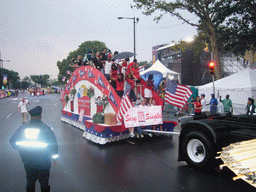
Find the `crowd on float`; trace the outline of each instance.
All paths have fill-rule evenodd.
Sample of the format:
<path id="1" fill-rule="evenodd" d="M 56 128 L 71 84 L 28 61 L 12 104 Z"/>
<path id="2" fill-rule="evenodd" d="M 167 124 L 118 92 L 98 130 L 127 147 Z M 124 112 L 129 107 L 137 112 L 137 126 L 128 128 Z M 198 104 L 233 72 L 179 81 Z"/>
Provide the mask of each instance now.
<path id="1" fill-rule="evenodd" d="M 134 103 L 138 97 L 137 87 L 139 87 L 142 78 L 140 76 L 140 70 L 146 66 L 146 65 L 140 67 L 136 59 L 130 62 L 130 58 L 126 58 L 121 60 L 119 59 L 111 59 L 119 53 L 116 50 L 113 55 L 111 51 L 105 49 L 101 52 L 103 53 L 97 52 L 93 58 L 92 54 L 92 50 L 88 50 L 83 59 L 83 61 L 81 55 L 78 55 L 77 59 L 72 58 L 72 64 L 69 65 L 74 68 L 74 71 L 81 66 L 91 66 L 99 70 L 105 77 L 110 83 L 117 93 L 120 98 L 124 95 L 125 83 L 129 84 L 131 88 L 130 95 L 129 95 L 131 99 Z M 149 75 L 147 82 L 147 86 L 144 91 L 144 96 L 147 100 L 147 104 L 152 105 L 152 90 L 155 88 L 153 84 L 153 75 Z"/>

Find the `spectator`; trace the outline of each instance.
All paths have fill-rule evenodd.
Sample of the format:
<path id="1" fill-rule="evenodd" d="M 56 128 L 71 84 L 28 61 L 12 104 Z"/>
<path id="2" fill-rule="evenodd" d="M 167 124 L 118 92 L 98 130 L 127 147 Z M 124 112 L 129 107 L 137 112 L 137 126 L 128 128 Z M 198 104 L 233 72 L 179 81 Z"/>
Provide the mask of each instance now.
<path id="1" fill-rule="evenodd" d="M 191 101 L 188 103 L 191 104 L 191 110 L 190 114 L 193 115 L 194 115 L 195 112 L 194 105 L 195 100 L 193 96 L 191 97 Z"/>
<path id="2" fill-rule="evenodd" d="M 224 103 L 223 104 L 225 114 L 226 113 L 227 113 L 231 114 L 233 111 L 232 105 L 232 101 L 229 99 L 229 95 L 226 95 L 226 99 L 222 100 L 221 99 L 221 95 L 220 98 L 220 102 Z"/>
<path id="3" fill-rule="evenodd" d="M 116 64 L 113 63 L 111 67 L 110 75 L 111 83 L 112 87 L 116 90 L 116 86 L 117 76 L 118 73 Z"/>
<path id="4" fill-rule="evenodd" d="M 104 66 L 105 70 L 105 76 L 108 81 L 110 80 L 110 75 L 111 69 L 113 62 L 111 59 L 112 59 L 112 56 L 110 55 L 107 56 L 107 61 L 106 61 Z"/>
<path id="5" fill-rule="evenodd" d="M 197 95 L 195 102 L 194 103 L 195 115 L 197 116 L 201 116 L 201 112 L 202 106 L 200 101 L 200 97 L 198 96 Z"/>
<path id="6" fill-rule="evenodd" d="M 215 93 L 211 94 L 211 98 L 212 97 L 209 104 L 207 105 L 210 105 L 210 115 L 216 115 L 217 111 L 217 107 L 218 103 L 217 99 L 215 98 L 215 94 L 213 94 Z"/>
<path id="7" fill-rule="evenodd" d="M 144 90 L 144 96 L 147 100 L 147 102 L 150 106 L 152 104 L 152 100 L 153 96 L 152 95 L 152 91 L 154 86 L 153 81 L 153 76 L 154 75 L 150 74 L 147 80 L 147 85 L 145 89 Z"/>
<path id="8" fill-rule="evenodd" d="M 247 113 L 245 114 L 250 115 L 255 115 L 255 110 L 254 99 L 253 99 L 249 97 L 248 99 L 247 108 Z"/>
<path id="9" fill-rule="evenodd" d="M 119 73 L 117 77 L 116 86 L 116 91 L 119 97 L 121 98 L 123 96 L 124 92 L 124 75 L 121 73 Z"/>
<path id="10" fill-rule="evenodd" d="M 201 94 L 201 103 L 202 107 L 201 111 L 204 116 L 206 113 L 206 105 L 205 94 Z"/>

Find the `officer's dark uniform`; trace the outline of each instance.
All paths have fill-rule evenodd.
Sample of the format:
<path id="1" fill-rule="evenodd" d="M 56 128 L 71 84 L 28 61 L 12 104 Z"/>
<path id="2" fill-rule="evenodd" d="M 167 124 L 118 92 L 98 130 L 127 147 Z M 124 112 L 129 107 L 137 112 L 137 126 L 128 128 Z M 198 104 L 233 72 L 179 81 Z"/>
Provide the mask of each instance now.
<path id="1" fill-rule="evenodd" d="M 25 167 L 27 178 L 27 183 L 26 187 L 27 191 L 35 191 L 35 184 L 38 178 L 41 186 L 41 191 L 50 191 L 49 181 L 51 162 L 51 158 L 54 157 L 56 158 L 58 153 L 58 146 L 56 138 L 51 128 L 47 125 L 42 122 L 40 116 L 42 112 L 42 108 L 38 105 L 37 107 L 29 111 L 31 118 L 30 122 L 19 127 L 15 132 L 11 138 L 10 143 L 13 148 L 18 150 Z M 39 117 L 40 118 L 34 118 L 32 117 Z"/>

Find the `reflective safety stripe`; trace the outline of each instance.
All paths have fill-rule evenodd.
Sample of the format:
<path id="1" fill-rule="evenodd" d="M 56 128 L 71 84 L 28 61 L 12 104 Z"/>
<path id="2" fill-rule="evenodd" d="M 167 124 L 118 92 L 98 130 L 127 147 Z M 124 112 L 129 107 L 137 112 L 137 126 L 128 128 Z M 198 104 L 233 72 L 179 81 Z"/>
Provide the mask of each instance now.
<path id="1" fill-rule="evenodd" d="M 44 148 L 45 148 L 49 145 L 47 143 L 35 141 L 19 141 L 15 143 L 17 144 L 16 145 L 27 147 Z"/>
<path id="2" fill-rule="evenodd" d="M 25 131 L 25 137 L 28 139 L 37 139 L 39 134 L 40 130 L 35 128 L 26 128 Z"/>
<path id="3" fill-rule="evenodd" d="M 54 154 L 56 155 L 52 155 L 53 160 L 54 159 L 57 159 L 58 158 L 58 154 Z"/>

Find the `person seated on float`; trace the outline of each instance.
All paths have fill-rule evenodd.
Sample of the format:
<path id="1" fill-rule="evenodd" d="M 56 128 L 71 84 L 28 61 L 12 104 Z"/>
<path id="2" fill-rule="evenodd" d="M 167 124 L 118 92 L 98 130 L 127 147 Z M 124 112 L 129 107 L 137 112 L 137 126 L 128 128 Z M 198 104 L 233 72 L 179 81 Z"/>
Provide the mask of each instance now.
<path id="1" fill-rule="evenodd" d="M 160 131 L 163 131 L 162 126 L 162 124 L 160 124 L 158 125 L 154 125 L 153 124 L 152 129 L 155 130 L 157 126 L 159 126 Z M 152 100 L 152 106 L 156 106 L 156 101 L 154 100 Z"/>
<path id="2" fill-rule="evenodd" d="M 72 57 L 72 63 L 74 64 L 70 65 L 68 65 L 74 68 L 74 70 L 72 71 L 74 71 L 79 68 L 79 67 L 83 65 L 82 58 L 81 60 L 81 55 L 78 55 L 77 60 L 74 59 L 74 57 Z"/>
<path id="3" fill-rule="evenodd" d="M 122 98 L 122 97 L 124 93 L 124 77 L 123 73 L 119 73 L 117 77 L 116 86 L 116 91 L 119 97 Z"/>
<path id="4" fill-rule="evenodd" d="M 116 64 L 113 63 L 111 67 L 110 76 L 111 83 L 112 87 L 116 90 L 116 83 L 117 79 L 118 69 L 116 65 Z"/>
<path id="5" fill-rule="evenodd" d="M 153 75 L 151 74 L 150 74 L 147 80 L 147 82 L 146 86 L 144 90 L 144 96 L 147 100 L 147 104 L 150 106 L 152 103 L 153 96 L 152 95 L 152 91 L 154 86 L 153 81 L 154 83 L 153 79 Z"/>
<path id="6" fill-rule="evenodd" d="M 132 102 L 136 102 L 137 98 L 135 94 L 135 82 L 134 81 L 131 73 L 130 73 L 128 74 L 127 75 L 127 79 L 126 79 L 128 84 L 132 87 L 131 88 L 129 96 Z"/>

